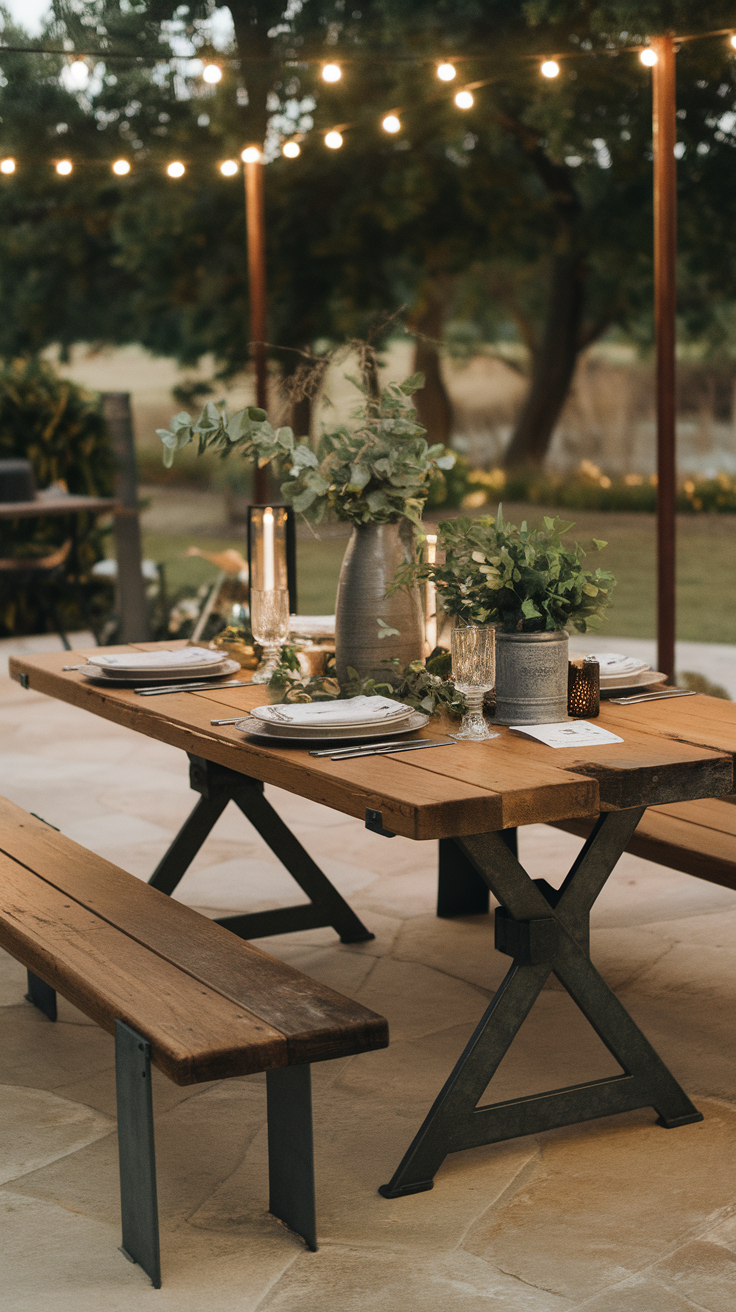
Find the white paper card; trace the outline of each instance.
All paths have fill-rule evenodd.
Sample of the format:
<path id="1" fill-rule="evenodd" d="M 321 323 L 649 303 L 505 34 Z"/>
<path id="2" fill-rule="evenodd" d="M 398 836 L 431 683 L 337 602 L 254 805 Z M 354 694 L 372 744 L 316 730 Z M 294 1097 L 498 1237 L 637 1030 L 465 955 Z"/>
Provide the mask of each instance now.
<path id="1" fill-rule="evenodd" d="M 575 721 L 527 726 L 510 726 L 510 732 L 537 740 L 552 748 L 572 748 L 622 743 L 623 739 L 597 725 L 581 720 Z"/>

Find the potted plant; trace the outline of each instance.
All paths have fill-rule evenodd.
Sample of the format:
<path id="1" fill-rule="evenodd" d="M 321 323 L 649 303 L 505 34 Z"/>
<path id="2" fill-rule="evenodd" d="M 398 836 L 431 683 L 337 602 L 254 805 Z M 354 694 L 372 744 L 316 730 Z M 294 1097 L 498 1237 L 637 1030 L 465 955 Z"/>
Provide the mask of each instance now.
<path id="1" fill-rule="evenodd" d="M 366 379 L 350 379 L 363 395 L 348 424 L 322 436 L 314 447 L 306 440 L 297 441 L 290 427 L 273 429 L 264 410 L 250 406 L 229 418 L 218 406 L 208 401 L 196 423 L 186 411 L 174 417 L 168 430 L 157 430 L 164 445 L 164 464 L 171 465 L 176 451 L 196 439 L 200 454 L 212 447 L 226 457 L 235 451 L 264 465 L 273 461 L 285 476 L 280 491 L 296 510 L 317 524 L 328 510 L 354 526 L 340 573 L 336 606 L 337 679 L 344 682 L 350 668 L 365 678 L 393 658 L 403 666 L 421 656 L 424 638 L 423 614 L 417 584 L 388 594 L 388 589 L 399 567 L 413 560 L 414 527 L 419 524 L 431 477 L 437 470 L 451 468 L 455 458 L 440 444 L 429 447 L 410 398 L 424 383 L 423 375 L 417 374 L 401 383 L 391 383 L 376 396 Z"/>
<path id="2" fill-rule="evenodd" d="M 584 632 L 597 625 L 610 602 L 615 579 L 602 569 L 586 570 L 582 562 L 587 553 L 577 544 L 563 544 L 560 536 L 574 526 L 546 516 L 537 530 L 505 524 L 500 507 L 498 517 L 458 518 L 438 525 L 438 546 L 445 560 L 413 568 L 413 578 L 431 578 L 445 610 L 463 623 L 495 626 L 497 639 L 496 718 L 499 723 L 524 724 L 556 722 L 567 718 L 568 627 Z M 607 543 L 593 539 L 593 549 L 600 551 Z"/>

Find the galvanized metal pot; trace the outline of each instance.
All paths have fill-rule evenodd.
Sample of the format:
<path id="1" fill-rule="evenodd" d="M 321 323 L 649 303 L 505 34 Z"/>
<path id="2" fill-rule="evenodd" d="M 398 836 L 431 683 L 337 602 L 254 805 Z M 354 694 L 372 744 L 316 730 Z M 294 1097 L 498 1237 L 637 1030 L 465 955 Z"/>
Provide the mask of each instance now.
<path id="1" fill-rule="evenodd" d="M 566 630 L 552 632 L 520 633 L 496 632 L 496 722 L 501 724 L 524 725 L 561 722 L 567 719 L 568 647 L 569 636 Z"/>
<path id="2" fill-rule="evenodd" d="M 400 565 L 412 559 L 413 527 L 407 520 L 396 523 L 354 526 L 341 568 L 336 601 L 336 671 L 339 682 L 346 681 L 348 667 L 353 667 L 362 678 L 387 673 L 382 663 L 397 657 L 402 666 L 423 656 L 424 620 L 418 588 L 402 589 L 387 597 L 386 592 Z M 380 639 L 379 617 L 388 626 L 399 631 L 397 635 Z"/>

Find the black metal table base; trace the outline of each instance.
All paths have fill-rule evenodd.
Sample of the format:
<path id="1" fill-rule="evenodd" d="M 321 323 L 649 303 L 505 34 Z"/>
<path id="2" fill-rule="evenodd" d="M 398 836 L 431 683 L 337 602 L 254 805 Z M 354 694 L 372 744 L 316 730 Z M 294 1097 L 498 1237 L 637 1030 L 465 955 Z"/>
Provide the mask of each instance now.
<path id="1" fill-rule="evenodd" d="M 495 947 L 515 960 L 393 1177 L 379 1192 L 388 1199 L 429 1189 L 446 1154 L 650 1105 L 658 1112 L 658 1123 L 671 1129 L 703 1118 L 593 965 L 589 955 L 589 917 L 591 908 L 631 837 L 645 808 L 602 815 L 559 891 L 543 880 L 531 880 L 500 833 L 490 833 L 453 841 L 501 904 L 496 912 Z M 482 1107 L 478 1103 L 551 973 L 558 978 L 622 1068 L 623 1074 Z M 473 893 L 467 870 L 462 877 Z"/>
<path id="2" fill-rule="evenodd" d="M 190 785 L 202 795 L 148 882 L 169 896 L 173 892 L 230 800 L 235 803 L 310 899 L 308 904 L 222 918 L 217 921 L 245 940 L 332 925 L 343 943 L 367 941 L 374 938 L 281 819 L 265 797 L 262 782 L 190 754 Z"/>

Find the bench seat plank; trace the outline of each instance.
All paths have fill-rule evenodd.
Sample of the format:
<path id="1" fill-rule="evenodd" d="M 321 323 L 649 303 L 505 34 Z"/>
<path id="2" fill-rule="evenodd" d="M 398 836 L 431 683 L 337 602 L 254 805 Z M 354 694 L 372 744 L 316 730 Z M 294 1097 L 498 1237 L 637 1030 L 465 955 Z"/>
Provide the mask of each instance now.
<path id="1" fill-rule="evenodd" d="M 268 1032 L 277 1033 L 284 1048 L 284 1058 L 270 1065 L 311 1063 L 387 1046 L 386 1020 L 279 961 L 183 904 L 165 896 L 2 799 L 0 803 L 0 850 L 23 864 L 63 895 L 114 926 L 133 942 L 227 1000 L 240 1014 L 244 1010 Z M 44 971 L 29 967 L 45 979 Z"/>
<path id="2" fill-rule="evenodd" d="M 0 853 L 0 945 L 110 1033 L 114 1033 L 116 1019 L 120 1019 L 151 1041 L 153 1061 L 179 1085 L 288 1065 L 285 1038 L 244 1009 L 148 951 L 125 934 L 5 855 Z"/>

